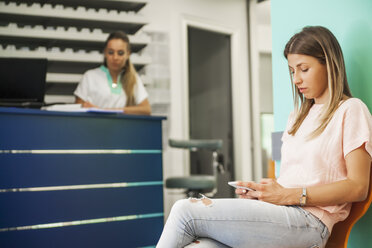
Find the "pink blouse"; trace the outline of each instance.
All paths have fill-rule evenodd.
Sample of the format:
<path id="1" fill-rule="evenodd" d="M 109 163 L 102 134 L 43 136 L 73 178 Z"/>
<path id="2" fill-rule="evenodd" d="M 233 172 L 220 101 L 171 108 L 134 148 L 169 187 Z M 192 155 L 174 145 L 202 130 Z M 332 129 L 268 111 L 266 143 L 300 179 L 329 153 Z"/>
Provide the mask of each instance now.
<path id="1" fill-rule="evenodd" d="M 364 144 L 366 150 L 372 158 L 372 117 L 366 105 L 360 100 L 356 98 L 350 98 L 342 103 L 336 111 L 333 117 L 325 129 L 318 137 L 306 141 L 309 134 L 319 126 L 319 115 L 324 104 L 314 104 L 297 132 L 295 136 L 288 135 L 288 131 L 291 127 L 294 121 L 294 114 L 290 115 L 286 130 L 283 135 L 282 155 L 280 175 L 278 179 L 278 183 L 285 187 L 293 188 L 298 187 L 307 187 L 326 184 L 341 180 L 346 179 L 347 173 L 345 157 L 350 152 Z M 319 218 L 328 228 L 331 233 L 334 224 L 347 218 L 351 207 L 350 203 L 328 206 L 310 207 L 303 207 L 308 211 Z"/>

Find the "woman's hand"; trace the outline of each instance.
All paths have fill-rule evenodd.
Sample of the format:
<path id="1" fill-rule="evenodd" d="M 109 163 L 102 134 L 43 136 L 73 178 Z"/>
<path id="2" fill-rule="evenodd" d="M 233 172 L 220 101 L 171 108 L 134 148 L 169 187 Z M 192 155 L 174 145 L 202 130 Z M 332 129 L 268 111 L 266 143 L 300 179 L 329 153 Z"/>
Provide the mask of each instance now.
<path id="1" fill-rule="evenodd" d="M 82 103 L 82 107 L 85 108 L 99 108 L 97 106 L 87 101 L 86 101 Z"/>
<path id="2" fill-rule="evenodd" d="M 86 108 L 97 108 L 99 107 L 87 101 L 85 101 L 80 98 L 76 96 L 75 103 L 81 104 L 81 107 Z"/>
<path id="3" fill-rule="evenodd" d="M 257 200 L 257 197 L 254 197 L 250 195 L 250 192 L 253 190 L 248 190 L 240 188 L 238 188 L 235 190 L 235 194 L 236 194 L 240 197 L 238 198 L 247 199 L 252 199 Z M 246 186 L 248 182 L 244 182 L 238 181 L 237 185 L 240 186 L 249 187 L 247 186 Z"/>
<path id="4" fill-rule="evenodd" d="M 250 199 L 255 199 L 271 203 L 278 205 L 286 205 L 288 204 L 286 200 L 287 198 L 287 189 L 278 184 L 275 179 L 270 179 L 264 178 L 266 179 L 262 179 L 260 183 L 250 182 L 238 182 L 238 185 L 251 188 L 254 190 L 235 189 L 235 193 L 239 195 L 239 198 Z"/>

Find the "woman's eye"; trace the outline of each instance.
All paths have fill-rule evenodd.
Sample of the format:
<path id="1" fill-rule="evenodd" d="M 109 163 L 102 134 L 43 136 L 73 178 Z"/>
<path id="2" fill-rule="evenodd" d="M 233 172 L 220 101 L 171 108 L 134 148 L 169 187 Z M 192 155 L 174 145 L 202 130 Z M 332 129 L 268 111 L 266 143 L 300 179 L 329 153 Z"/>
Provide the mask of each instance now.
<path id="1" fill-rule="evenodd" d="M 114 53 L 114 51 L 110 50 L 108 52 L 109 55 L 113 55 Z"/>
<path id="2" fill-rule="evenodd" d="M 124 54 L 124 51 L 120 50 L 119 52 L 118 50 L 118 55 L 121 56 L 125 55 Z"/>
<path id="3" fill-rule="evenodd" d="M 308 70 L 308 68 L 305 68 L 300 70 L 303 72 L 307 72 Z"/>

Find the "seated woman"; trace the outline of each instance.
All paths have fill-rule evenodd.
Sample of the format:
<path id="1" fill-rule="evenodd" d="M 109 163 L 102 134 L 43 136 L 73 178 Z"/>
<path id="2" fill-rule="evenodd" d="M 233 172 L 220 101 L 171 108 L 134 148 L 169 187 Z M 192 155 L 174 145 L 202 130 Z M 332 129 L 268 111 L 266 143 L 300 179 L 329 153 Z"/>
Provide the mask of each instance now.
<path id="1" fill-rule="evenodd" d="M 290 115 L 283 137 L 281 169 L 278 180 L 264 179 L 260 182 L 239 182 L 240 185 L 254 190 L 235 189 L 240 199 L 186 199 L 175 202 L 158 243 L 157 248 L 167 248 L 184 247 L 201 237 L 208 240 L 203 247 L 235 247 L 295 248 L 324 247 L 335 223 L 343 220 L 349 215 L 352 202 L 363 201 L 368 193 L 372 157 L 372 117 L 366 105 L 360 100 L 351 96 L 346 76 L 345 65 L 341 48 L 334 35 L 326 28 L 318 26 L 314 27 L 306 27 L 290 39 L 285 47 L 284 54 L 287 60 L 294 94 L 295 111 Z"/>
<path id="2" fill-rule="evenodd" d="M 93 69 L 86 72 L 74 93 L 76 97 L 76 103 L 81 103 L 83 107 L 88 108 L 92 107 L 115 110 L 122 110 L 127 114 L 132 114 L 151 115 L 151 108 L 148 99 L 148 94 L 142 82 L 129 58 L 131 50 L 128 37 L 123 31 L 117 31 L 110 34 L 107 39 L 104 46 L 104 60 L 103 65 L 98 68 Z"/>

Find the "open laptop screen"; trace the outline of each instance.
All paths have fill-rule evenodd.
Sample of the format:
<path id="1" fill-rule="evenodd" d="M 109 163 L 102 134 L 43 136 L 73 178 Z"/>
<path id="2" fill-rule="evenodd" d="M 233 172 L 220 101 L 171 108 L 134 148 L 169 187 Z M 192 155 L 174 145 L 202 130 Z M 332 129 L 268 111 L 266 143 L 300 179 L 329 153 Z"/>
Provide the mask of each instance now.
<path id="1" fill-rule="evenodd" d="M 0 102 L 1 106 L 17 106 L 18 103 L 20 107 L 25 106 L 29 103 L 41 106 L 44 101 L 46 73 L 47 69 L 47 59 L 9 58 L 0 58 Z"/>

